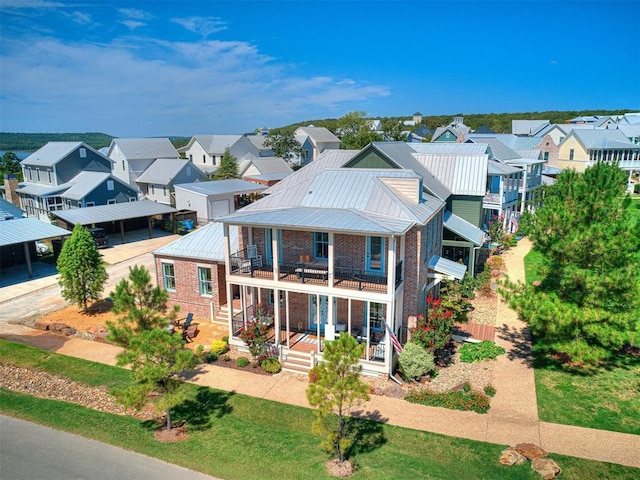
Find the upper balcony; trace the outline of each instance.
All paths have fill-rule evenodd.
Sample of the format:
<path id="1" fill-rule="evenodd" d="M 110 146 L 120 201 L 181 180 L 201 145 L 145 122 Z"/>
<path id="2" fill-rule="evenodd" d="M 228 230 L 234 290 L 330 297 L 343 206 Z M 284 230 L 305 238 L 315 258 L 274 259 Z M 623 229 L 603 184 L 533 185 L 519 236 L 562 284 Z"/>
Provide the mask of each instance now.
<path id="1" fill-rule="evenodd" d="M 292 283 L 307 284 L 377 293 L 385 293 L 388 289 L 388 276 L 386 272 L 377 273 L 358 268 L 336 265 L 331 276 L 328 261 L 313 261 L 281 263 L 276 268 L 269 262 L 264 261 L 261 255 L 258 255 L 254 245 L 231 255 L 231 275 L 233 275 Z M 403 262 L 399 261 L 395 267 L 395 289 L 401 284 L 403 279 Z"/>

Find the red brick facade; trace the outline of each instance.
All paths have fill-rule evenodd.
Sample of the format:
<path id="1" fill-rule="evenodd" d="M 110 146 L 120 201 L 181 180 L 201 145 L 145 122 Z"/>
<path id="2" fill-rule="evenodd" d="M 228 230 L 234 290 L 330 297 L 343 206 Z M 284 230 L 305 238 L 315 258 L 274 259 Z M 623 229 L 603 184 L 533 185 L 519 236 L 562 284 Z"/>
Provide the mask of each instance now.
<path id="1" fill-rule="evenodd" d="M 212 304 L 213 302 L 213 317 L 217 314 L 221 304 L 227 304 L 225 280 L 225 269 L 224 264 L 218 264 L 217 262 L 192 259 L 156 256 L 156 272 L 158 285 L 164 286 L 162 263 L 173 263 L 175 276 L 175 291 L 168 291 L 169 297 L 168 305 L 171 309 L 175 305 L 179 305 L 182 316 L 191 311 L 197 318 L 211 320 Z M 200 295 L 200 287 L 198 271 L 198 267 L 210 268 L 211 272 L 212 296 Z"/>

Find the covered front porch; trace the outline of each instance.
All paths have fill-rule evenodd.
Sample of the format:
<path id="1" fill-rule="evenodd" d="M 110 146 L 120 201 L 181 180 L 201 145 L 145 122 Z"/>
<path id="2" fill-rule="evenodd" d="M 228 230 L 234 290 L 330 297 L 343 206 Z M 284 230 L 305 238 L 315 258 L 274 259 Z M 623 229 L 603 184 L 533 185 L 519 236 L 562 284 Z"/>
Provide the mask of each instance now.
<path id="1" fill-rule="evenodd" d="M 297 291 L 276 291 L 258 287 L 238 285 L 236 290 L 240 297 L 239 308 L 230 307 L 229 342 L 241 351 L 247 348 L 239 336 L 241 329 L 247 326 L 247 322 L 260 321 L 270 326 L 268 341 L 277 348 L 283 368 L 304 373 L 321 361 L 325 342 L 334 340 L 345 331 L 365 346 L 361 360 L 364 373 L 372 375 L 389 373 L 393 361 L 391 343 L 387 331 L 394 329 L 393 320 L 397 306 L 396 302 L 370 300 Z"/>

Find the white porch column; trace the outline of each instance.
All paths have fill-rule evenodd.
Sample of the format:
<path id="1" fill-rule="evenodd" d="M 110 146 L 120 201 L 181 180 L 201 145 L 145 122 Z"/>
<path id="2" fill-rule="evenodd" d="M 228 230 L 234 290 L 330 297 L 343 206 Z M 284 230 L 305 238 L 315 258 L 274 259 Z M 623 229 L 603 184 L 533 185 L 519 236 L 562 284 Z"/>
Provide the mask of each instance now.
<path id="1" fill-rule="evenodd" d="M 387 294 L 393 297 L 393 292 L 395 291 L 396 265 L 396 256 L 397 240 L 395 236 L 391 236 L 388 241 L 388 256 L 387 289 Z"/>
<path id="2" fill-rule="evenodd" d="M 234 313 L 233 310 L 233 301 L 232 286 L 227 277 L 231 274 L 230 250 L 229 235 L 229 228 L 228 224 L 224 223 L 223 228 L 224 242 L 223 240 L 224 247 L 225 269 L 225 284 L 228 309 L 228 335 L 231 339 L 233 335 L 233 328 L 232 321 Z"/>
<path id="3" fill-rule="evenodd" d="M 328 286 L 333 288 L 334 284 L 334 275 L 335 269 L 334 265 L 335 259 L 335 255 L 334 246 L 335 236 L 334 232 L 329 231 L 328 234 Z"/>
<path id="4" fill-rule="evenodd" d="M 271 229 L 271 249 L 272 253 L 273 275 L 273 280 L 277 281 L 279 277 L 279 265 L 280 261 L 279 254 L 279 240 L 278 229 Z"/>
<path id="5" fill-rule="evenodd" d="M 391 360 L 394 352 L 391 346 L 392 345 L 390 336 L 389 331 L 396 333 L 395 332 L 395 322 L 394 307 L 393 302 L 386 304 L 385 327 L 386 330 L 384 334 L 385 342 L 384 346 L 385 358 L 385 366 L 390 376 L 393 374 L 392 369 L 392 364 Z"/>
<path id="6" fill-rule="evenodd" d="M 520 208 L 520 212 L 521 214 L 525 211 L 527 192 L 528 188 L 527 187 L 528 178 L 527 177 L 527 169 L 526 165 L 523 171 L 523 187 L 522 200 Z"/>
<path id="7" fill-rule="evenodd" d="M 285 293 L 285 302 L 286 308 L 285 312 L 286 320 L 286 332 L 287 344 L 287 348 L 290 348 L 290 317 L 289 296 L 289 292 L 288 289 Z"/>
<path id="8" fill-rule="evenodd" d="M 280 290 L 274 288 L 274 328 L 275 342 L 276 346 L 279 346 L 281 342 L 281 333 L 280 335 L 281 330 L 280 325 L 281 325 L 280 316 Z"/>
<path id="9" fill-rule="evenodd" d="M 320 354 L 321 329 L 321 302 L 320 295 L 316 293 L 316 314 L 315 318 L 317 329 L 317 340 L 316 345 L 317 349 L 317 353 Z"/>

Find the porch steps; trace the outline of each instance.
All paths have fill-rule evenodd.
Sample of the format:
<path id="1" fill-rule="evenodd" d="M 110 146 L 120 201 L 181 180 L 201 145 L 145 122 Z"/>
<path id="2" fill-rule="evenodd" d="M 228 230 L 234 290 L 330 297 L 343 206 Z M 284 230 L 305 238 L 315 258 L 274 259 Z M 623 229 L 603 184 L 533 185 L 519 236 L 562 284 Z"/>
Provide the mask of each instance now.
<path id="1" fill-rule="evenodd" d="M 301 374 L 307 374 L 311 368 L 311 358 L 310 354 L 303 352 L 298 352 L 289 350 L 284 354 L 284 358 L 282 364 L 282 369 L 289 372 Z"/>
<path id="2" fill-rule="evenodd" d="M 228 315 L 229 309 L 227 305 L 221 305 L 214 318 L 214 323 L 227 324 L 228 324 Z"/>

